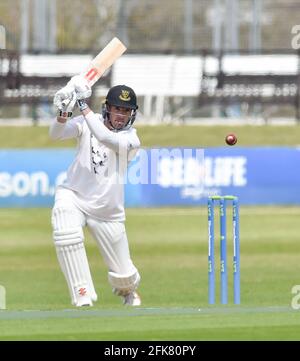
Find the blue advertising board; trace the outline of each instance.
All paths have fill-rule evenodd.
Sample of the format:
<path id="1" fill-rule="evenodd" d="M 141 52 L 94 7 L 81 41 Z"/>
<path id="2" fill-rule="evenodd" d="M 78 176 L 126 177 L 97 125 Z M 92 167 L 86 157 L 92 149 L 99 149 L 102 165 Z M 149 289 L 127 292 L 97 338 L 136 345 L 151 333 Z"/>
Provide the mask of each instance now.
<path id="1" fill-rule="evenodd" d="M 289 147 L 221 147 L 217 148 L 197 149 L 170 148 L 142 149 L 130 165 L 125 183 L 125 202 L 128 207 L 143 207 L 177 205 L 194 205 L 205 204 L 208 196 L 218 194 L 223 195 L 230 194 L 238 196 L 241 204 L 300 204 L 300 149 Z M 55 187 L 64 181 L 66 170 L 72 161 L 75 154 L 75 150 L 65 149 L 46 150 L 42 148 L 32 150 L 0 150 L 0 207 L 47 207 L 52 206 Z"/>

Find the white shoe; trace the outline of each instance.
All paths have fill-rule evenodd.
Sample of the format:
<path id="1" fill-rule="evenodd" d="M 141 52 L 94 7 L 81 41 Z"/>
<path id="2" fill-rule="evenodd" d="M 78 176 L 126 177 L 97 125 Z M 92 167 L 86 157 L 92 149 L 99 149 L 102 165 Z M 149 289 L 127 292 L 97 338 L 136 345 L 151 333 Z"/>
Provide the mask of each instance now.
<path id="1" fill-rule="evenodd" d="M 76 307 L 93 306 L 92 300 L 88 297 L 83 297 L 79 299 L 76 304 Z"/>
<path id="2" fill-rule="evenodd" d="M 141 304 L 141 299 L 137 292 L 132 292 L 125 296 L 123 296 L 123 303 L 124 305 L 133 306 L 140 306 Z"/>

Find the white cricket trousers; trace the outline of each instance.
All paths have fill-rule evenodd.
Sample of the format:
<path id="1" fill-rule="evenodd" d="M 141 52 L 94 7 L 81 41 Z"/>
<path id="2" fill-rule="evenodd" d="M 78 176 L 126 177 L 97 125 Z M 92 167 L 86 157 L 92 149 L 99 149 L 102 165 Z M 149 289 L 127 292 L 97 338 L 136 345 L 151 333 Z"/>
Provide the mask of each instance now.
<path id="1" fill-rule="evenodd" d="M 73 301 L 76 305 L 76 287 L 82 288 L 82 284 L 87 284 L 93 299 L 96 300 L 97 297 L 95 293 L 83 242 L 84 240 L 83 231 L 83 227 L 87 226 L 96 241 L 108 270 L 109 276 L 108 278 L 113 288 L 123 287 L 124 282 L 131 287 L 136 288 L 139 282 L 139 274 L 130 257 L 128 242 L 124 222 L 111 221 L 100 221 L 82 212 L 76 205 L 73 199 L 72 191 L 61 189 L 56 193 L 55 203 L 52 212 L 52 219 L 53 235 L 59 261 L 63 272 L 67 280 Z"/>

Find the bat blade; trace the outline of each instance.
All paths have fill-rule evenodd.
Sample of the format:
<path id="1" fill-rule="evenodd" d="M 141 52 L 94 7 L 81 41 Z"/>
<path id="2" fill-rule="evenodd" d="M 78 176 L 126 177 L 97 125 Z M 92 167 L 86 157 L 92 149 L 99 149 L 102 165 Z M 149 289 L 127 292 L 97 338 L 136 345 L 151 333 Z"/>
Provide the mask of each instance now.
<path id="1" fill-rule="evenodd" d="M 80 74 L 86 78 L 90 86 L 93 86 L 97 81 L 104 73 L 107 69 L 111 67 L 114 62 L 127 50 L 126 46 L 115 36 L 92 61 L 87 70 Z"/>
<path id="2" fill-rule="evenodd" d="M 79 75 L 87 79 L 88 83 L 91 87 L 95 84 L 108 68 L 110 68 L 115 61 L 127 50 L 126 46 L 115 36 L 103 49 L 91 62 L 86 70 Z M 63 101 L 61 105 L 66 106 L 66 101 Z"/>

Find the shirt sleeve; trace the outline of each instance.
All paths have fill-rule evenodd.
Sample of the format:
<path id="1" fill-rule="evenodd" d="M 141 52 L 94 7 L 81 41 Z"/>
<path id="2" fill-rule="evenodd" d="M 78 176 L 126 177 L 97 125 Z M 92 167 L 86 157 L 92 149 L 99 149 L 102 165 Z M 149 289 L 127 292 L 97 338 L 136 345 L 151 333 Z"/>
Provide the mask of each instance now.
<path id="1" fill-rule="evenodd" d="M 124 132 L 113 132 L 108 129 L 99 118 L 99 115 L 95 114 L 95 113 L 91 111 L 85 116 L 86 122 L 90 130 L 95 137 L 103 144 L 117 153 L 126 153 L 126 154 L 130 151 L 134 149 L 139 148 L 140 144 L 139 140 L 135 133 L 131 134 L 128 134 Z"/>
<path id="2" fill-rule="evenodd" d="M 49 131 L 49 135 L 51 139 L 56 140 L 63 140 L 68 139 L 75 138 L 79 137 L 82 133 L 83 127 L 82 125 L 84 120 L 83 116 L 79 116 L 73 118 L 65 123 L 61 123 L 59 122 L 55 119 L 53 123 L 51 125 Z"/>

